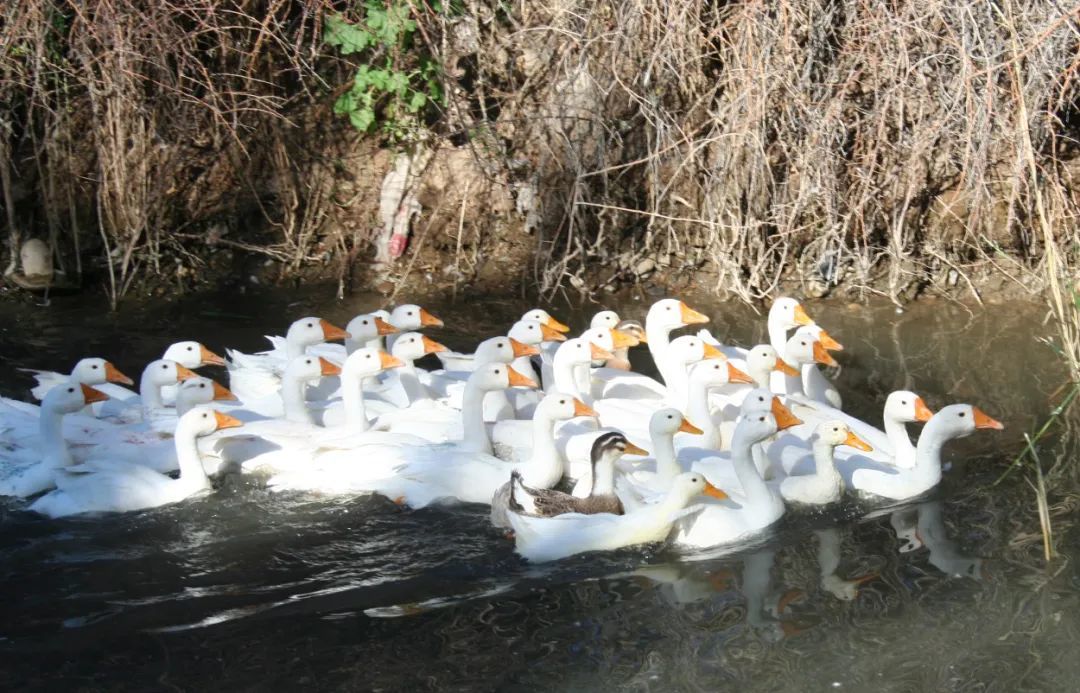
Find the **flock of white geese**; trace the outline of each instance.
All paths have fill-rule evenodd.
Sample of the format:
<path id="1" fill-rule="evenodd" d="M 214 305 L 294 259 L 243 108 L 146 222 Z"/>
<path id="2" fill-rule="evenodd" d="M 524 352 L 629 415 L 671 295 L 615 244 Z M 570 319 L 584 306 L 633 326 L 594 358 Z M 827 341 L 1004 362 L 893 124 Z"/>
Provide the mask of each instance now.
<path id="1" fill-rule="evenodd" d="M 950 404 L 933 413 L 916 393 L 897 390 L 885 399 L 882 430 L 843 412 L 838 392 L 821 370 L 842 347 L 792 298 L 778 298 L 768 313 L 769 343 L 747 349 L 725 345 L 706 329 L 676 337 L 673 331 L 707 323 L 709 318 L 674 298 L 652 304 L 642 324 L 607 310 L 595 314 L 587 330 L 576 337 L 543 309 L 530 310 L 504 334 L 483 340 L 471 354 L 454 353 L 419 331 L 443 326 L 441 321 L 415 304 L 358 316 L 342 329 L 314 316 L 295 321 L 268 351 L 252 354 L 229 350 L 225 361 L 198 342 L 178 342 L 144 368 L 136 394 L 132 381 L 104 358 L 84 358 L 70 374 L 33 371 L 40 406 L 10 399 L 0 400 L 0 494 L 30 499 L 29 510 L 52 517 L 136 510 L 174 503 L 212 491 L 210 477 L 226 469 L 261 475 L 269 488 L 325 494 L 378 493 L 412 508 L 451 501 L 490 504 L 492 523 L 514 540 L 519 553 L 533 562 L 669 539 L 689 551 L 749 540 L 778 521 L 789 507 L 829 505 L 848 493 L 898 500 L 919 496 L 940 482 L 942 447 L 948 440 L 1003 425 L 971 404 Z M 629 370 L 628 349 L 647 346 L 660 380 Z M 228 368 L 230 389 L 193 372 L 209 364 Z M 429 353 L 438 356 L 444 368 L 427 372 L 413 363 Z M 926 422 L 914 445 L 905 426 Z"/>

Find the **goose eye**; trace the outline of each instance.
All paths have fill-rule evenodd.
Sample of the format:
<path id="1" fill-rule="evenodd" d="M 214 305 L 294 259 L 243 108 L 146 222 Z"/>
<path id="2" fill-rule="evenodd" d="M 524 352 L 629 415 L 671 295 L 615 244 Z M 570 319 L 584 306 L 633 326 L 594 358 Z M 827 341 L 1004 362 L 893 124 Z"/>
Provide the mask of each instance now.
<path id="1" fill-rule="evenodd" d="M 672 421 L 673 417 L 672 415 L 668 415 L 667 417 L 670 421 L 671 419 Z"/>
<path id="2" fill-rule="evenodd" d="M 208 418 L 208 415 L 205 413 L 203 413 L 202 416 L 203 419 Z"/>
<path id="3" fill-rule="evenodd" d="M 666 310 L 670 311 L 672 309 L 671 306 L 666 306 Z"/>
<path id="4" fill-rule="evenodd" d="M 362 323 L 363 325 L 367 325 L 370 323 L 366 320 L 363 320 Z"/>
<path id="5" fill-rule="evenodd" d="M 763 416 L 759 418 L 760 423 L 765 421 L 765 417 Z"/>
<path id="6" fill-rule="evenodd" d="M 559 404 L 566 404 L 566 400 L 561 400 L 560 399 Z"/>
<path id="7" fill-rule="evenodd" d="M 759 397 L 759 402 L 763 402 L 765 401 L 764 397 L 760 396 Z"/>
<path id="8" fill-rule="evenodd" d="M 193 351 L 193 347 L 192 346 L 188 346 L 186 350 L 190 352 Z"/>
<path id="9" fill-rule="evenodd" d="M 904 406 L 906 406 L 908 404 L 906 400 L 905 400 L 900 403 Z"/>
<path id="10" fill-rule="evenodd" d="M 799 343 L 803 346 L 805 346 L 808 344 L 804 341 L 803 341 Z"/>
<path id="11" fill-rule="evenodd" d="M 168 365 L 166 364 L 162 364 L 162 368 L 163 370 L 167 370 L 168 369 Z"/>
<path id="12" fill-rule="evenodd" d="M 719 369 L 719 365 L 718 364 L 713 366 L 714 370 L 718 370 Z"/>
<path id="13" fill-rule="evenodd" d="M 306 362 L 306 364 L 310 365 L 313 362 L 309 359 L 307 359 Z"/>
<path id="14" fill-rule="evenodd" d="M 411 317 L 413 315 L 413 311 L 410 311 L 406 314 Z"/>
<path id="15" fill-rule="evenodd" d="M 958 416 L 962 418 L 965 417 L 966 412 L 960 412 L 959 411 Z"/>
<path id="16" fill-rule="evenodd" d="M 205 389 L 206 387 L 205 383 L 200 383 L 199 386 L 201 389 Z"/>
<path id="17" fill-rule="evenodd" d="M 74 393 L 74 388 L 68 388 L 68 393 Z"/>
<path id="18" fill-rule="evenodd" d="M 501 370 L 496 369 L 494 372 L 496 375 L 501 374 Z"/>
<path id="19" fill-rule="evenodd" d="M 100 367 L 96 364 L 94 364 L 90 367 L 93 369 L 97 369 Z"/>
<path id="20" fill-rule="evenodd" d="M 313 328 L 314 325 L 312 323 L 308 323 L 307 326 L 307 328 Z"/>
<path id="21" fill-rule="evenodd" d="M 366 359 L 370 359 L 372 358 L 371 354 L 368 354 L 364 356 Z"/>
<path id="22" fill-rule="evenodd" d="M 502 347 L 503 349 L 504 344 L 500 342 L 496 344 L 496 347 L 501 349 Z"/>

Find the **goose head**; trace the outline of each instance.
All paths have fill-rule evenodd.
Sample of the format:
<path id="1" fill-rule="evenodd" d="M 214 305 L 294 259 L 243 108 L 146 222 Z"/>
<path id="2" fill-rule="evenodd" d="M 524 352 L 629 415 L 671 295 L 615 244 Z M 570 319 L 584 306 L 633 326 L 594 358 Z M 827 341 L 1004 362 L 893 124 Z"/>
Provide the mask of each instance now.
<path id="1" fill-rule="evenodd" d="M 654 440 L 665 437 L 673 437 L 676 433 L 682 432 L 700 436 L 704 432 L 685 418 L 679 410 L 672 408 L 665 408 L 654 412 L 650 419 L 649 427 L 650 438 Z"/>
<path id="2" fill-rule="evenodd" d="M 648 456 L 649 452 L 635 445 L 627 439 L 625 435 L 618 431 L 611 431 L 598 436 L 593 442 L 590 453 L 590 459 L 594 468 L 601 460 L 613 464 L 625 454 L 641 456 Z"/>
<path id="3" fill-rule="evenodd" d="M 378 315 L 373 313 L 360 315 L 354 318 L 347 324 L 346 329 L 353 341 L 365 343 L 383 336 L 398 333 L 397 328 Z"/>
<path id="4" fill-rule="evenodd" d="M 618 314 L 614 311 L 610 310 L 606 310 L 598 312 L 594 315 L 590 322 L 590 329 L 614 329 L 618 328 L 620 321 Z"/>
<path id="5" fill-rule="evenodd" d="M 301 355 L 290 360 L 284 372 L 284 378 L 287 380 L 303 382 L 314 380 L 322 377 L 340 375 L 342 371 L 340 367 L 323 358 L 310 355 Z"/>
<path id="6" fill-rule="evenodd" d="M 729 383 L 756 384 L 751 376 L 737 368 L 729 361 L 713 358 L 703 360 L 692 365 L 689 371 L 689 382 L 693 385 L 697 384 L 703 386 L 707 389 L 711 387 L 718 387 Z"/>
<path id="7" fill-rule="evenodd" d="M 726 357 L 716 347 L 693 335 L 685 335 L 672 340 L 663 358 L 669 359 L 672 363 L 687 364 L 693 363 L 707 359 L 720 359 L 725 361 Z"/>
<path id="8" fill-rule="evenodd" d="M 221 366 L 225 365 L 224 359 L 196 341 L 182 341 L 170 345 L 161 358 L 175 361 L 187 368 L 192 369 L 210 365 Z"/>
<path id="9" fill-rule="evenodd" d="M 506 335 L 526 345 L 537 345 L 543 342 L 562 342 L 567 340 L 565 335 L 541 322 L 534 320 L 522 319 L 515 323 Z"/>
<path id="10" fill-rule="evenodd" d="M 394 308 L 389 317 L 389 321 L 392 325 L 400 330 L 416 330 L 428 327 L 444 327 L 443 321 L 418 305 L 412 304 L 404 304 Z"/>
<path id="11" fill-rule="evenodd" d="M 674 499 L 675 503 L 681 507 L 685 507 L 695 496 L 704 495 L 720 500 L 728 498 L 727 494 L 710 483 L 703 474 L 696 472 L 684 472 L 674 478 L 669 491 L 669 498 Z"/>
<path id="12" fill-rule="evenodd" d="M 546 311 L 538 307 L 527 312 L 522 316 L 522 320 L 532 320 L 538 322 L 555 331 L 561 333 L 565 333 L 570 331 L 569 327 L 555 319 Z"/>
<path id="13" fill-rule="evenodd" d="M 692 309 L 683 302 L 676 299 L 663 299 L 651 305 L 646 318 L 646 326 L 651 330 L 656 329 L 668 332 L 674 329 L 693 324 L 707 323 L 710 318 Z"/>
<path id="14" fill-rule="evenodd" d="M 393 345 L 391 351 L 393 356 L 408 364 L 428 354 L 448 351 L 445 346 L 417 332 L 408 332 L 399 336 Z"/>
<path id="15" fill-rule="evenodd" d="M 193 436 L 205 436 L 219 430 L 239 427 L 243 425 L 241 421 L 233 417 L 206 406 L 197 406 L 181 416 L 177 424 L 177 432 L 178 438 L 184 433 Z"/>
<path id="16" fill-rule="evenodd" d="M 578 417 L 595 417 L 599 416 L 593 409 L 578 399 L 563 393 L 553 392 L 546 395 L 537 406 L 536 411 L 551 420 L 567 420 Z"/>
<path id="17" fill-rule="evenodd" d="M 108 382 L 133 385 L 133 381 L 121 372 L 110 362 L 104 359 L 95 357 L 81 359 L 72 371 L 71 376 L 74 381 L 91 385 Z"/>
<path id="18" fill-rule="evenodd" d="M 852 447 L 865 452 L 870 452 L 874 449 L 851 430 L 847 424 L 839 420 L 831 420 L 820 423 L 815 431 L 816 443 L 832 448 L 842 445 Z"/>
<path id="19" fill-rule="evenodd" d="M 769 322 L 779 325 L 786 331 L 800 326 L 809 325 L 814 323 L 798 301 L 789 297 L 781 297 L 776 299 L 770 309 L 768 318 Z"/>
<path id="20" fill-rule="evenodd" d="M 472 385 L 485 392 L 505 389 L 511 387 L 522 387 L 537 388 L 538 384 L 533 379 L 523 375 L 505 363 L 489 363 L 478 366 L 468 379 L 468 384 Z"/>
<path id="21" fill-rule="evenodd" d="M 799 366 L 816 363 L 831 366 L 838 366 L 837 362 L 827 351 L 821 341 L 801 328 L 786 343 L 785 351 L 787 360 Z"/>
<path id="22" fill-rule="evenodd" d="M 637 339 L 639 343 L 647 343 L 647 338 L 645 328 L 639 321 L 633 320 L 623 320 L 616 325 L 615 329 L 628 334 Z"/>
<path id="23" fill-rule="evenodd" d="M 86 384 L 68 382 L 67 384 L 50 389 L 43 400 L 41 406 L 42 410 L 48 411 L 60 414 L 71 414 L 79 411 L 88 405 L 108 399 L 106 394 Z"/>
<path id="24" fill-rule="evenodd" d="M 825 330 L 815 323 L 798 327 L 798 332 L 803 332 L 819 340 L 827 351 L 843 351 L 844 347 L 827 333 Z"/>
<path id="25" fill-rule="evenodd" d="M 228 389 L 211 379 L 199 376 L 185 380 L 178 387 L 176 398 L 176 410 L 181 416 L 195 406 L 209 403 L 215 401 L 237 401 L 237 397 Z"/>
<path id="26" fill-rule="evenodd" d="M 774 370 L 793 377 L 799 377 L 799 372 L 780 358 L 777 352 L 771 345 L 761 344 L 750 349 L 746 357 L 747 370 L 756 375 L 763 376 L 764 382 L 758 382 L 763 386 L 767 386 L 768 374 Z"/>
<path id="27" fill-rule="evenodd" d="M 304 348 L 324 342 L 351 338 L 349 333 L 325 320 L 315 317 L 307 317 L 295 321 L 291 324 L 286 335 L 286 340 L 290 343 Z"/>
<path id="28" fill-rule="evenodd" d="M 910 391 L 894 391 L 887 397 L 884 409 L 884 418 L 904 423 L 921 422 L 928 422 L 934 413 L 926 405 L 922 398 Z"/>
<path id="29" fill-rule="evenodd" d="M 926 428 L 932 427 L 945 438 L 950 439 L 968 436 L 980 429 L 1003 430 L 1003 424 L 988 415 L 977 407 L 967 404 L 953 404 L 942 408 L 932 416 Z"/>
<path id="30" fill-rule="evenodd" d="M 588 364 L 595 360 L 605 360 L 613 358 L 613 354 L 607 349 L 595 343 L 583 338 L 573 338 L 560 345 L 556 354 L 557 358 L 573 365 Z"/>
<path id="31" fill-rule="evenodd" d="M 637 345 L 638 341 L 630 334 L 616 329 L 608 328 L 590 328 L 581 335 L 581 338 L 589 341 L 609 351 L 627 348 Z"/>
<path id="32" fill-rule="evenodd" d="M 762 388 L 757 388 L 748 393 L 740 407 L 741 420 L 756 420 L 760 423 L 766 423 L 760 416 L 767 413 L 771 425 L 777 430 L 783 430 L 804 422 L 794 416 L 788 408 L 781 402 L 780 398 L 772 394 L 769 390 Z"/>
<path id="33" fill-rule="evenodd" d="M 534 346 L 523 343 L 512 337 L 505 336 L 491 338 L 483 342 L 478 346 L 476 354 L 486 362 L 512 363 L 518 357 L 539 355 L 539 350 Z"/>
<path id="34" fill-rule="evenodd" d="M 355 351 L 347 357 L 342 368 L 343 377 L 355 377 L 360 378 L 377 375 L 384 370 L 403 366 L 404 362 L 400 359 L 385 352 L 374 348 L 362 348 Z"/>
<path id="35" fill-rule="evenodd" d="M 142 378 L 144 382 L 158 387 L 175 384 L 199 376 L 188 368 L 174 361 L 165 359 L 161 359 L 150 362 L 144 369 Z"/>

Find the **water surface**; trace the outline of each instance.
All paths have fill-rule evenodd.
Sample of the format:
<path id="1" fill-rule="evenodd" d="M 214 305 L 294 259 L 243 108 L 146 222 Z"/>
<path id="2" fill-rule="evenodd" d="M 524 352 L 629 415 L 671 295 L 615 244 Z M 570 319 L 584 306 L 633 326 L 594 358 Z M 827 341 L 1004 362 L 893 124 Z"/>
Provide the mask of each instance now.
<path id="1" fill-rule="evenodd" d="M 919 391 L 933 409 L 958 400 L 976 404 L 1007 424 L 1004 433 L 980 433 L 946 448 L 951 467 L 942 486 L 921 502 L 876 509 L 853 504 L 811 516 L 790 514 L 762 540 L 720 557 L 681 556 L 662 546 L 583 556 L 539 566 L 524 562 L 488 523 L 486 507 L 462 506 L 406 511 L 379 497 L 324 498 L 267 492 L 251 481 L 232 477 L 210 497 L 147 512 L 54 522 L 28 514 L 20 501 L 0 502 L 0 585 L 6 605 L 0 628 L 0 683 L 4 688 L 191 689 L 345 688 L 365 690 L 888 690 L 1074 690 L 1079 670 L 1077 535 L 1068 520 L 1079 485 L 1069 466 L 1077 451 L 1067 438 L 1043 447 L 1044 466 L 1054 467 L 1056 542 L 1064 558 L 1046 571 L 1027 469 L 992 487 L 1065 378 L 1050 349 L 1038 340 L 1051 334 L 1037 305 L 1010 305 L 973 308 L 935 300 L 898 314 L 890 304 L 807 303 L 807 310 L 845 345 L 838 382 L 847 410 L 878 425 L 884 394 L 901 387 Z M 331 290 L 317 287 L 298 292 L 204 295 L 173 302 L 130 306 L 113 315 L 88 298 L 54 299 L 50 308 L 0 304 L 0 393 L 26 398 L 30 380 L 14 368 L 64 368 L 83 355 L 104 355 L 134 376 L 171 341 L 196 338 L 213 348 L 261 349 L 263 334 L 281 334 L 291 318 L 316 314 L 343 325 L 354 314 L 379 306 L 374 296 L 334 301 Z M 430 335 L 457 349 L 504 328 L 529 305 L 513 300 L 472 300 L 429 307 L 448 324 Z M 698 299 L 693 306 L 712 316 L 716 335 L 744 346 L 765 340 L 763 319 L 741 304 Z M 597 306 L 561 307 L 556 316 L 580 328 Z M 612 303 L 624 317 L 643 318 L 646 304 L 626 298 Z M 647 369 L 644 351 L 634 361 Z"/>

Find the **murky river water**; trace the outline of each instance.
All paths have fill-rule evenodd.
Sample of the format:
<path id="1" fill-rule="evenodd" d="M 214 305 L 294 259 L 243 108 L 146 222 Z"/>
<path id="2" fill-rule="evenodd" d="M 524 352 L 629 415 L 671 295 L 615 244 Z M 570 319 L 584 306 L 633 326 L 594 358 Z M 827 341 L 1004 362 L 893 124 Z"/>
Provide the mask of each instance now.
<path id="1" fill-rule="evenodd" d="M 525 563 L 488 523 L 486 507 L 472 506 L 405 511 L 385 500 L 367 497 L 333 499 L 271 493 L 236 478 L 207 498 L 162 509 L 93 519 L 53 521 L 30 515 L 19 502 L 0 502 L 0 688 L 178 689 L 543 690 L 953 691 L 1076 690 L 1080 682 L 1079 537 L 1069 520 L 1080 485 L 1074 473 L 1055 473 L 1055 541 L 1064 558 L 1046 571 L 1027 469 L 991 486 L 1022 446 L 1022 435 L 1048 412 L 1048 398 L 1065 378 L 1050 349 L 1036 340 L 1052 333 L 1037 306 L 1013 305 L 969 309 L 941 301 L 922 303 L 900 315 L 887 305 L 806 304 L 809 312 L 845 345 L 839 383 L 848 411 L 878 424 L 885 393 L 903 386 L 921 393 L 933 409 L 958 400 L 976 404 L 1006 423 L 1005 433 L 983 432 L 947 447 L 951 469 L 928 501 L 872 511 L 852 505 L 825 515 L 789 515 L 761 542 L 720 558 L 693 561 L 660 547 L 581 556 L 541 567 Z M 215 295 L 129 308 L 112 316 L 87 299 L 55 299 L 49 309 L 0 304 L 0 392 L 26 398 L 29 381 L 15 367 L 67 368 L 80 355 L 104 355 L 132 375 L 175 339 L 199 339 L 215 350 L 263 348 L 261 335 L 282 333 L 290 318 L 314 313 L 340 323 L 379 304 L 372 296 L 335 302 L 329 289 L 315 288 L 297 294 Z M 507 325 L 527 306 L 515 301 L 474 301 L 428 306 L 449 325 L 431 336 L 461 349 Z M 714 333 L 746 346 L 764 340 L 764 320 L 736 303 L 691 302 L 712 317 Z M 1044 465 L 1075 466 L 1076 448 L 1062 441 L 1043 448 Z M 593 308 L 556 311 L 559 318 L 581 327 Z M 647 305 L 629 300 L 614 306 L 625 316 L 642 318 Z"/>

